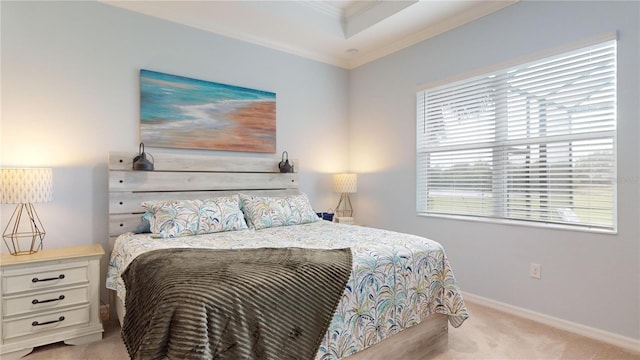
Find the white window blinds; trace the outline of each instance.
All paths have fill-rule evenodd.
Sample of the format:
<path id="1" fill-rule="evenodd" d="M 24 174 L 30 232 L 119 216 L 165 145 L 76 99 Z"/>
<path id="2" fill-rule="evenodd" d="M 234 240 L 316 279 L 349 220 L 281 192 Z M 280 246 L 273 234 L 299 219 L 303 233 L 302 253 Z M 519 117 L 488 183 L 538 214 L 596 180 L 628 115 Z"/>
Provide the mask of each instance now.
<path id="1" fill-rule="evenodd" d="M 417 92 L 417 213 L 422 214 L 457 215 L 562 224 L 615 231 L 616 223 L 615 205 L 616 119 L 616 44 L 613 40 L 547 58 Z"/>

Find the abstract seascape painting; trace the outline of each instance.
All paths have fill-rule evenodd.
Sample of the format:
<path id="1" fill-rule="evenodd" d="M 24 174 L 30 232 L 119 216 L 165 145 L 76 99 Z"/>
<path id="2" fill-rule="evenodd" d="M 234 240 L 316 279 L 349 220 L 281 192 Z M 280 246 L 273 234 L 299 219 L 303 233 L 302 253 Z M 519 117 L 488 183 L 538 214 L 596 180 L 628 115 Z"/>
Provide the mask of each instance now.
<path id="1" fill-rule="evenodd" d="M 140 74 L 141 99 L 140 104 L 140 126 L 141 140 L 145 145 L 155 147 L 270 153 L 276 153 L 276 93 L 194 79 L 141 69 Z"/>

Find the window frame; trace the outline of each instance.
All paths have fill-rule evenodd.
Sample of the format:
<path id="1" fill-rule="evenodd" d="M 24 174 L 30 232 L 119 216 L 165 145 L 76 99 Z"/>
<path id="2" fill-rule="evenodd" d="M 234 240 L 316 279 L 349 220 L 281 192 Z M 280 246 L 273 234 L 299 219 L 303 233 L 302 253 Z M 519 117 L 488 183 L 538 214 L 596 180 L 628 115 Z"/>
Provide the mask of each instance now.
<path id="1" fill-rule="evenodd" d="M 421 110 L 419 97 L 426 91 L 439 88 L 449 84 L 454 84 L 506 70 L 523 64 L 530 63 L 561 55 L 593 46 L 613 42 L 616 48 L 617 33 L 613 32 L 589 39 L 497 65 L 457 76 L 444 79 L 420 86 L 416 90 L 416 212 L 418 216 L 467 220 L 492 223 L 518 225 L 590 232 L 616 234 L 618 226 L 617 201 L 618 196 L 616 183 L 617 169 L 617 71 L 614 75 L 615 90 L 614 101 L 614 129 L 611 137 L 612 141 L 611 168 L 611 200 L 612 222 L 611 227 L 580 223 L 581 224 L 560 223 L 553 221 L 532 220 L 517 219 L 506 217 L 500 212 L 506 207 L 504 198 L 494 198 L 491 215 L 483 216 L 476 214 L 447 213 L 429 212 L 427 206 L 427 175 L 422 176 L 421 171 L 425 171 L 429 167 L 420 156 L 426 151 L 421 151 L 421 140 L 420 127 L 425 125 L 420 117 Z M 507 193 L 501 190 L 494 190 L 506 186 L 507 176 L 496 176 L 497 170 L 491 170 L 492 196 L 501 196 Z M 508 120 L 494 121 L 507 127 Z M 497 143 L 502 141 L 513 142 L 509 139 L 496 139 L 492 142 Z M 491 148 L 495 152 L 498 147 L 492 144 Z M 570 149 L 569 156 L 571 160 L 574 156 Z M 613 60 L 617 62 L 617 49 Z M 505 136 L 506 132 L 497 132 Z M 546 143 L 542 141 L 535 144 Z M 588 134 L 585 138 L 589 138 Z"/>

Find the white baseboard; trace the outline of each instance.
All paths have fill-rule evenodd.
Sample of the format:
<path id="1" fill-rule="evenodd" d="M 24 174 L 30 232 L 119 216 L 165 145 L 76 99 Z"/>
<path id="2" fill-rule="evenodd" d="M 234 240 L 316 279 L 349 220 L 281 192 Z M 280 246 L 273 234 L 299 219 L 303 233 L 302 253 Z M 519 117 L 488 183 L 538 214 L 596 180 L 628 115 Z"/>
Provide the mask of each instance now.
<path id="1" fill-rule="evenodd" d="M 628 351 L 635 352 L 640 354 L 640 340 L 608 332 L 576 323 L 518 307 L 466 292 L 463 292 L 463 300 L 475 303 L 513 315 L 531 320 L 550 326 L 603 342 L 623 348 Z"/>

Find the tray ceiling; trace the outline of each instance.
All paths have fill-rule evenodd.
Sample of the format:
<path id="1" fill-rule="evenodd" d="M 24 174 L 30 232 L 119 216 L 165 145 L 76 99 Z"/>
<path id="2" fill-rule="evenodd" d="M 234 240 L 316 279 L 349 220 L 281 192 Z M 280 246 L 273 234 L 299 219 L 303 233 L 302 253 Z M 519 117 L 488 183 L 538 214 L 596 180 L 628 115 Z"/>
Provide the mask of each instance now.
<path id="1" fill-rule="evenodd" d="M 482 1 L 475 0 L 369 1 L 356 0 L 314 1 L 195 1 L 179 0 L 169 1 L 102 1 L 104 3 L 222 35 L 260 45 L 349 69 L 382 57 L 511 5 L 518 0 Z"/>

